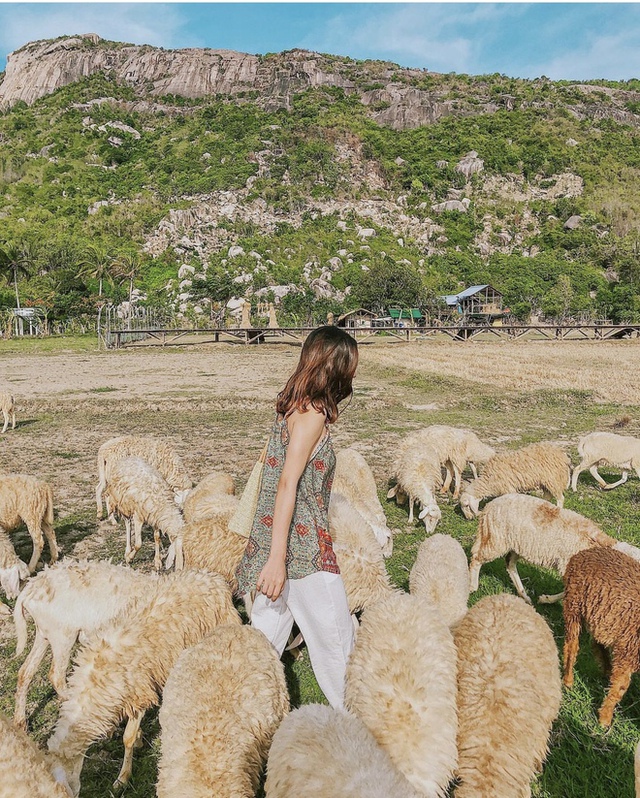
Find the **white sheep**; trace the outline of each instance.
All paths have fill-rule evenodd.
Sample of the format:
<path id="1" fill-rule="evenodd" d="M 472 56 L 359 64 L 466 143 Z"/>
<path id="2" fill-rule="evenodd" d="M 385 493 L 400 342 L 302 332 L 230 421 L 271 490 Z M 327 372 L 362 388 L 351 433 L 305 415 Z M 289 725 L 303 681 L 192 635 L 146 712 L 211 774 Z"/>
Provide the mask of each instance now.
<path id="1" fill-rule="evenodd" d="M 378 496 L 376 483 L 371 470 L 363 456 L 353 448 L 341 450 L 336 453 L 336 466 L 332 490 L 339 493 L 349 500 L 352 505 L 368 522 L 371 526 L 377 539 L 381 546 L 385 557 L 391 556 L 393 547 L 393 540 L 391 532 L 387 525 L 386 517 Z"/>
<path id="2" fill-rule="evenodd" d="M 48 742 L 48 749 L 60 759 L 75 797 L 79 793 L 81 772 L 86 749 L 96 740 L 110 735 L 123 719 L 128 719 L 124 734 L 125 757 L 115 786 L 125 785 L 131 775 L 133 748 L 139 736 L 140 723 L 147 709 L 159 703 L 159 695 L 179 655 L 184 649 L 194 645 L 220 624 L 240 624 L 241 620 L 233 605 L 230 589 L 221 575 L 185 570 L 159 577 L 152 589 L 127 612 L 115 618 L 88 638 L 78 653 L 54 731 Z"/>
<path id="3" fill-rule="evenodd" d="M 0 795 L 4 798 L 69 798 L 71 792 L 66 788 L 64 775 L 56 765 L 54 758 L 47 755 L 39 749 L 23 730 L 15 728 L 5 716 L 0 713 Z"/>
<path id="4" fill-rule="evenodd" d="M 577 446 L 581 461 L 573 471 L 571 482 L 572 491 L 576 491 L 579 474 L 588 469 L 600 487 L 606 490 L 612 489 L 626 482 L 629 470 L 634 470 L 640 478 L 640 439 L 630 436 L 626 436 L 605 432 L 593 432 L 581 438 Z M 598 472 L 597 466 L 607 464 L 622 469 L 622 477 L 614 483 L 607 483 Z"/>
<path id="5" fill-rule="evenodd" d="M 336 492 L 332 491 L 329 508 L 329 528 L 337 561 L 343 580 L 351 613 L 359 612 L 393 590 L 386 568 L 382 551 L 370 525 L 347 499 Z"/>
<path id="6" fill-rule="evenodd" d="M 218 626 L 199 643 L 181 653 L 166 682 L 159 718 L 161 729 L 161 756 L 158 769 L 157 798 L 209 798 L 214 795 L 254 798 L 262 769 L 274 734 L 289 709 L 289 699 L 283 666 L 274 648 L 261 632 L 249 626 Z"/>
<path id="7" fill-rule="evenodd" d="M 50 645 L 52 654 L 50 679 L 59 696 L 63 697 L 66 684 L 66 674 L 72 649 L 80 634 L 87 635 L 127 609 L 150 590 L 156 577 L 105 561 L 77 562 L 65 559 L 35 576 L 23 589 L 16 602 L 13 615 L 17 636 L 16 655 L 21 655 L 27 643 L 27 630 L 26 615 L 30 615 L 35 622 L 36 634 L 31 650 L 18 672 L 14 723 L 26 727 L 26 704 L 29 686 Z"/>
<path id="8" fill-rule="evenodd" d="M 126 530 L 125 560 L 129 564 L 142 546 L 142 527 L 145 523 L 153 528 L 155 549 L 154 566 L 158 570 L 163 566 L 160 551 L 160 535 L 165 534 L 172 543 L 180 536 L 184 522 L 181 513 L 174 501 L 173 492 L 160 473 L 150 464 L 138 457 L 128 457 L 118 460 L 111 465 L 105 495 L 109 497 L 112 509 L 124 518 Z M 182 563 L 179 553 L 176 559 L 176 569 L 182 568 Z M 133 526 L 134 540 L 132 545 L 132 524 Z"/>
<path id="9" fill-rule="evenodd" d="M 490 501 L 480 514 L 476 539 L 472 547 L 470 567 L 470 580 L 471 592 L 478 589 L 481 566 L 502 556 L 506 557 L 507 572 L 519 596 L 527 603 L 532 603 L 524 588 L 517 569 L 517 562 L 520 557 L 534 565 L 555 570 L 562 576 L 571 557 L 579 551 L 598 546 L 612 546 L 617 542 L 601 530 L 595 522 L 571 510 L 563 509 L 537 497 L 521 494 L 508 494 Z M 540 597 L 541 603 L 550 603 L 549 599 L 555 597 Z"/>
<path id="10" fill-rule="evenodd" d="M 450 536 L 437 533 L 421 543 L 413 566 L 411 570 L 409 583 L 411 594 L 428 599 L 439 611 L 442 619 L 450 628 L 466 614 L 469 591 L 469 571 L 466 554 L 459 542 Z"/>
<path id="11" fill-rule="evenodd" d="M 33 552 L 28 566 L 30 574 L 34 572 L 41 555 L 44 545 L 43 533 L 47 540 L 51 562 L 57 560 L 59 554 L 53 525 L 54 515 L 52 488 L 49 484 L 32 476 L 31 475 L 15 474 L 0 474 L 0 528 L 8 533 L 14 531 L 24 522 L 33 541 Z"/>
<path id="12" fill-rule="evenodd" d="M 552 633 L 544 619 L 517 596 L 503 594 L 485 597 L 472 607 L 453 631 L 458 654 L 458 777 L 461 782 L 455 793 L 456 798 L 502 798 L 531 795 L 529 782 L 545 760 L 551 726 L 559 711 L 561 694 L 558 652 Z"/>
<path id="13" fill-rule="evenodd" d="M 428 798 L 443 798 L 457 765 L 456 652 L 451 633 L 442 620 L 439 612 L 429 601 L 407 594 L 392 594 L 375 603 L 364 612 L 356 642 L 347 667 L 345 697 L 346 707 L 363 721 L 400 771 L 416 790 Z"/>
<path id="14" fill-rule="evenodd" d="M 409 497 L 409 522 L 413 522 L 413 515 L 414 503 L 417 500 L 422 508 L 418 516 L 424 522 L 427 533 L 432 533 L 440 520 L 442 515 L 433 493 L 442 486 L 442 475 L 438 453 L 431 446 L 425 446 L 418 449 L 409 448 L 398 453 L 394 466 L 392 475 L 396 480 L 396 485 L 389 490 L 387 498 L 395 497 L 398 503 L 402 503 L 405 495 Z"/>
<path id="15" fill-rule="evenodd" d="M 13 395 L 7 391 L 0 391 L 0 409 L 2 413 L 4 421 L 3 429 L 0 434 L 4 434 L 7 430 L 10 418 L 11 416 L 12 424 L 12 429 L 16 428 L 15 401 Z"/>
<path id="16" fill-rule="evenodd" d="M 470 519 L 478 514 L 480 502 L 484 499 L 511 493 L 526 493 L 532 490 L 541 489 L 545 498 L 555 498 L 558 507 L 563 507 L 564 493 L 569 484 L 570 474 L 570 461 L 566 453 L 557 446 L 546 442 L 541 442 L 529 445 L 517 450 L 498 453 L 486 463 L 483 473 L 476 479 L 465 486 L 460 498 L 460 506 L 466 518 Z"/>
<path id="17" fill-rule="evenodd" d="M 470 430 L 443 425 L 432 425 L 408 435 L 400 444 L 403 450 L 408 448 L 419 449 L 428 446 L 433 448 L 437 452 L 440 463 L 446 470 L 446 477 L 441 489 L 443 493 L 447 493 L 452 482 L 454 486 L 454 498 L 458 499 L 462 474 L 469 463 L 475 479 L 477 476 L 476 465 L 485 463 L 496 454 L 495 450 L 481 441 L 475 433 Z"/>
<path id="18" fill-rule="evenodd" d="M 148 437 L 128 435 L 110 439 L 99 447 L 97 460 L 98 483 L 96 491 L 97 519 L 102 518 L 102 497 L 110 478 L 110 468 L 117 460 L 128 457 L 139 457 L 157 469 L 176 494 L 176 501 L 180 505 L 184 500 L 193 483 L 180 457 L 166 441 Z M 107 502 L 107 516 L 111 512 Z"/>
<path id="19" fill-rule="evenodd" d="M 316 798 L 421 798 L 422 794 L 415 790 L 393 764 L 389 756 L 378 744 L 369 730 L 355 715 L 323 705 L 313 704 L 294 709 L 284 720 L 276 732 L 269 754 L 265 792 L 267 798 L 299 798 L 306 795 Z"/>
<path id="20" fill-rule="evenodd" d="M 182 506 L 182 510 L 185 522 L 198 521 L 216 512 L 218 496 L 223 495 L 235 496 L 235 487 L 233 479 L 230 475 L 223 472 L 212 472 L 204 477 L 187 495 Z"/>
<path id="21" fill-rule="evenodd" d="M 28 566 L 21 560 L 17 556 L 11 541 L 6 533 L 0 530 L 0 584 L 4 590 L 7 597 L 11 599 L 17 597 L 20 591 L 20 582 L 28 579 L 30 574 Z"/>

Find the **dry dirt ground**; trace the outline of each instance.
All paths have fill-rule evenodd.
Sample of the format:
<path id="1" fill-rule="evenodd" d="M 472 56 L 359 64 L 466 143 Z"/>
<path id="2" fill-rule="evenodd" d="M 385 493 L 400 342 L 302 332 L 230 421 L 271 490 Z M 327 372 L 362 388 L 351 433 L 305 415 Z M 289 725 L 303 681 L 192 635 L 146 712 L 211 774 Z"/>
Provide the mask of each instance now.
<path id="1" fill-rule="evenodd" d="M 52 353 L 4 351 L 0 341 L 0 389 L 10 388 L 16 396 L 18 426 L 0 437 L 0 471 L 27 472 L 50 482 L 54 487 L 57 538 L 64 554 L 80 557 L 109 557 L 123 561 L 124 530 L 95 520 L 96 449 L 111 436 L 130 433 L 160 436 L 172 442 L 196 480 L 215 469 L 229 470 L 240 490 L 263 444 L 273 416 L 274 399 L 298 360 L 299 347 L 287 344 L 251 346 L 228 344 L 173 348 L 140 348 L 109 352 L 58 348 Z M 558 441 L 576 458 L 575 445 L 580 435 L 598 428 L 640 436 L 640 342 L 423 342 L 362 345 L 353 401 L 332 431 L 336 448 L 355 445 L 370 461 L 383 498 L 397 442 L 409 431 L 435 422 L 470 427 L 499 450 L 541 440 Z M 578 732 L 587 736 L 581 746 L 593 752 L 593 770 L 605 780 L 612 767 L 619 767 L 616 784 L 622 788 L 632 779 L 630 751 L 638 733 L 630 716 L 607 744 L 597 732 L 593 697 L 580 706 L 567 703 L 542 781 L 533 794 L 542 798 L 572 798 L 585 795 L 579 769 L 571 772 L 577 788 L 569 790 L 561 774 L 575 757 L 568 742 Z M 568 494 L 568 506 L 601 522 L 607 532 L 635 541 L 640 522 L 640 490 L 637 479 L 608 494 L 596 491 L 586 474 L 578 494 Z M 410 569 L 421 538 L 407 522 L 405 509 L 385 503 L 389 524 L 400 530 L 388 568 L 395 584 L 406 589 Z M 117 734 L 114 743 L 95 746 L 84 770 L 82 798 L 109 795 L 106 786 L 118 771 L 121 745 Z M 31 729 L 38 740 L 46 739 L 57 716 L 57 704 L 43 668 L 29 702 Z M 12 623 L 0 620 L 1 711 L 11 712 L 17 669 Z M 147 798 L 154 794 L 157 726 L 146 729 L 148 745 L 138 757 L 138 772 L 128 794 Z M 469 551 L 477 524 L 463 520 L 457 507 L 443 503 L 442 531 L 456 536 Z M 299 683 L 298 699 L 305 702 L 321 699 L 307 663 L 291 673 Z M 480 592 L 512 591 L 502 565 L 485 571 Z M 523 568 L 535 592 L 558 592 L 558 577 Z M 152 535 L 147 531 L 135 567 L 152 568 Z M 32 544 L 25 533 L 13 537 L 19 554 L 28 561 Z M 561 643 L 561 608 L 544 610 Z M 610 795 L 605 785 L 595 788 L 592 774 L 584 780 L 594 798 Z M 598 695 L 602 678 L 595 672 L 587 696 Z M 615 746 L 624 746 L 624 759 L 616 759 Z M 628 703 L 640 701 L 640 694 L 631 690 Z"/>

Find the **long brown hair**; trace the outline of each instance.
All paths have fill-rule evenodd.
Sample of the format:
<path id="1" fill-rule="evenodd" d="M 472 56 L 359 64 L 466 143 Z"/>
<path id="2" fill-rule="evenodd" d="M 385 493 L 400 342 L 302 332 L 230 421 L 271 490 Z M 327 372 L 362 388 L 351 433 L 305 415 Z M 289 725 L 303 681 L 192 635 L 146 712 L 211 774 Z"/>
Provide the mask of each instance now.
<path id="1" fill-rule="evenodd" d="M 295 409 L 305 411 L 310 404 L 318 411 L 325 413 L 330 424 L 338 419 L 338 403 L 352 395 L 352 382 L 358 363 L 358 350 L 356 340 L 343 330 L 335 326 L 322 326 L 312 331 L 304 342 L 298 366 L 277 398 L 276 407 L 277 412 L 284 416 Z"/>

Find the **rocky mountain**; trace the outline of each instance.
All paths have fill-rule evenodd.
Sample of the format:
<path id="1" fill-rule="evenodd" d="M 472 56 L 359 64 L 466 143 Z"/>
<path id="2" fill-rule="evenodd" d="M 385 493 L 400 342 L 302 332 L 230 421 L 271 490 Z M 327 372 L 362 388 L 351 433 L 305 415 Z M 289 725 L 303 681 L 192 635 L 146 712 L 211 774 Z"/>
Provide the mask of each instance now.
<path id="1" fill-rule="evenodd" d="M 218 50 L 169 50 L 104 41 L 93 34 L 30 43 L 10 55 L 0 85 L 0 248 L 21 264 L 23 302 L 41 304 L 53 316 L 91 312 L 102 300 L 147 302 L 181 315 L 204 315 L 228 301 L 237 305 L 243 297 L 274 301 L 291 321 L 355 306 L 417 303 L 472 283 L 492 282 L 517 316 L 640 318 L 640 269 L 636 267 L 640 221 L 640 83 L 526 81 L 499 75 L 443 75 L 376 62 L 298 51 L 258 56 Z M 15 303 L 10 280 L 0 284 L 0 308 Z"/>

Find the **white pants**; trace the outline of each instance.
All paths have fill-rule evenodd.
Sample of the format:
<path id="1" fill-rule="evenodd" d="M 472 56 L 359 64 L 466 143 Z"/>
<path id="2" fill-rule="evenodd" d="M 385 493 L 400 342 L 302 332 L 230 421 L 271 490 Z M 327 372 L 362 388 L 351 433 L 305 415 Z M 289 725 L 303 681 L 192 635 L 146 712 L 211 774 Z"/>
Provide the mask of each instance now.
<path id="1" fill-rule="evenodd" d="M 339 574 L 320 571 L 303 578 L 286 580 L 282 594 L 273 602 L 261 593 L 257 593 L 251 611 L 251 622 L 253 626 L 263 632 L 281 656 L 284 650 L 295 620 L 306 642 L 313 670 L 320 687 L 333 709 L 344 708 L 344 688 L 346 665 L 354 643 L 354 630 L 343 581 Z"/>

